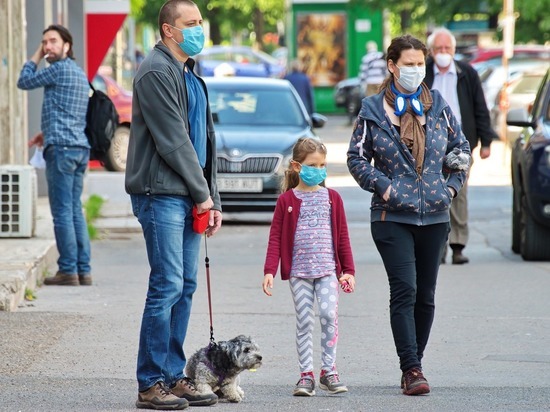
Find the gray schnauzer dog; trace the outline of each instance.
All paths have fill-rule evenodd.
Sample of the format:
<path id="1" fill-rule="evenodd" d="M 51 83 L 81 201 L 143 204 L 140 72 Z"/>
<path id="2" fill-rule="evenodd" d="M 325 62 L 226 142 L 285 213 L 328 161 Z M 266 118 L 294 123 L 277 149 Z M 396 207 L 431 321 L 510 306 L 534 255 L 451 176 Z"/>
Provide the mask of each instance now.
<path id="1" fill-rule="evenodd" d="M 199 393 L 214 393 L 230 402 L 240 402 L 244 397 L 244 392 L 239 385 L 239 374 L 246 369 L 255 369 L 261 366 L 262 356 L 258 346 L 250 337 L 239 335 L 231 340 L 211 343 L 206 347 L 200 349 L 190 357 L 185 369 L 186 375 L 193 380 Z"/>

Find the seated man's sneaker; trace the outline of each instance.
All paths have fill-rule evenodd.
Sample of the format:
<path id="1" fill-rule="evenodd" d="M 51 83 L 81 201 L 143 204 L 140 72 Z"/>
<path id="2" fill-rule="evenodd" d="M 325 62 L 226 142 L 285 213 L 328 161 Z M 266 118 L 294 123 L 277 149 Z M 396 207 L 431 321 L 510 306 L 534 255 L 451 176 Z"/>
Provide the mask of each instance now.
<path id="1" fill-rule="evenodd" d="M 135 406 L 139 409 L 168 410 L 182 410 L 188 407 L 190 403 L 185 399 L 174 395 L 164 382 L 160 381 L 147 390 L 138 393 L 138 399 Z"/>
<path id="2" fill-rule="evenodd" d="M 218 401 L 218 397 L 215 393 L 203 394 L 199 393 L 196 389 L 194 382 L 190 379 L 186 377 L 186 378 L 179 379 L 176 383 L 171 386 L 171 390 L 173 394 L 188 401 L 190 406 L 208 406 L 216 404 Z"/>

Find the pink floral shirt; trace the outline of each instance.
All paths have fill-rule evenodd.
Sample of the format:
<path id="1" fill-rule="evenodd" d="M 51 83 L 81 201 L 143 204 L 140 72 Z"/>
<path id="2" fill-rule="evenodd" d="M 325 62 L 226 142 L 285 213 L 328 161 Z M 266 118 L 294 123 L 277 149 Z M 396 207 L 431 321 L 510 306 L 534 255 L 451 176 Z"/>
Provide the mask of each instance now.
<path id="1" fill-rule="evenodd" d="M 303 278 L 316 278 L 336 274 L 336 269 L 331 227 L 331 206 L 327 189 L 323 187 L 319 190 L 310 192 L 293 189 L 296 197 L 302 201 L 295 235 L 292 258 L 291 276 Z"/>

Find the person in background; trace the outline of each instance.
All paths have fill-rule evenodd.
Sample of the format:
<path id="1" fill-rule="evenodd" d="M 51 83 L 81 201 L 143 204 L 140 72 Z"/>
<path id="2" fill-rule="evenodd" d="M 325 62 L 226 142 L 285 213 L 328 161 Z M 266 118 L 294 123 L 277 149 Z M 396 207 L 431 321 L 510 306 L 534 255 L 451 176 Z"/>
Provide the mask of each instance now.
<path id="1" fill-rule="evenodd" d="M 369 96 L 378 93 L 380 86 L 388 74 L 386 61 L 383 53 L 378 51 L 377 43 L 373 41 L 368 41 L 366 44 L 366 48 L 367 52 L 362 59 L 360 69 L 360 80 L 364 96 Z"/>
<path id="2" fill-rule="evenodd" d="M 364 98 L 353 132 L 349 147 L 347 164 L 350 172 L 362 189 L 373 192 L 370 215 L 372 236 L 386 269 L 390 290 L 390 323 L 402 373 L 401 388 L 404 395 L 419 395 L 429 393 L 430 387 L 423 373 L 422 361 L 434 318 L 435 308 L 435 294 L 441 250 L 446 241 L 449 230 L 449 207 L 464 183 L 469 162 L 469 146 L 457 120 L 439 92 L 430 90 L 423 82 L 427 49 L 421 41 L 410 35 L 404 35 L 393 39 L 387 51 L 387 66 L 391 75 L 384 82 L 380 93 Z"/>
<path id="3" fill-rule="evenodd" d="M 206 236 L 213 236 L 221 226 L 222 219 L 220 199 L 216 184 L 216 153 L 215 134 L 204 81 L 193 73 L 195 61 L 189 57 L 200 53 L 204 45 L 203 20 L 197 4 L 189 0 L 169 0 L 161 7 L 158 20 L 161 39 L 144 59 L 135 76 L 133 86 L 132 119 L 125 180 L 126 191 L 130 194 L 134 214 L 142 226 L 150 268 L 148 289 L 141 324 L 137 364 L 138 396 L 136 408 L 181 410 L 189 406 L 208 406 L 218 402 L 217 395 L 198 393 L 193 381 L 184 375 L 186 357 L 183 349 L 190 317 L 193 297 L 196 287 L 201 235 L 193 231 L 193 207 L 200 213 L 208 213 L 209 221 Z"/>
<path id="4" fill-rule="evenodd" d="M 315 396 L 315 381 L 313 363 L 314 300 L 318 303 L 321 328 L 322 362 L 319 384 L 320 388 L 334 394 L 348 392 L 347 388 L 340 380 L 336 367 L 336 353 L 338 338 L 338 313 L 339 285 L 347 293 L 353 292 L 355 285 L 355 270 L 343 202 L 337 192 L 322 185 L 326 177 L 326 148 L 320 141 L 310 138 L 301 138 L 295 144 L 292 157 L 283 182 L 283 192 L 277 202 L 271 226 L 264 268 L 263 291 L 268 296 L 272 295 L 273 280 L 280 262 L 281 280 L 289 280 L 290 288 L 293 297 L 296 315 L 296 345 L 301 375 L 293 391 L 294 396 Z"/>
<path id="5" fill-rule="evenodd" d="M 304 104 L 309 115 L 311 115 L 315 110 L 313 88 L 310 81 L 309 77 L 304 73 L 303 68 L 303 64 L 297 60 L 293 60 L 290 64 L 290 73 L 285 75 L 284 79 L 288 80 L 294 87 L 298 93 Z"/>
<path id="6" fill-rule="evenodd" d="M 145 57 L 145 55 L 143 52 L 142 47 L 140 44 L 136 44 L 135 47 L 135 70 L 137 70 L 143 61 Z"/>
<path id="7" fill-rule="evenodd" d="M 490 117 L 479 77 L 475 69 L 467 63 L 454 60 L 456 48 L 456 39 L 450 31 L 444 28 L 436 28 L 427 39 L 427 46 L 431 55 L 427 62 L 425 82 L 429 88 L 438 90 L 449 105 L 454 115 L 461 124 L 462 130 L 469 142 L 472 152 L 481 142 L 480 158 L 485 159 L 489 157 L 491 152 L 490 147 L 492 140 L 498 138 L 497 133 L 491 128 Z M 449 238 L 449 245 L 452 251 L 452 264 L 466 264 L 470 260 L 462 253 L 469 239 L 468 214 L 468 193 L 467 182 L 458 195 L 453 201 L 450 212 L 451 230 Z M 442 253 L 441 262 L 445 262 L 447 247 L 445 244 Z"/>
<path id="8" fill-rule="evenodd" d="M 59 253 L 57 274 L 44 280 L 44 285 L 63 285 L 72 286 L 92 284 L 91 267 L 91 249 L 87 225 L 83 215 L 81 199 L 85 172 L 88 166 L 90 145 L 85 134 L 86 118 L 90 87 L 85 73 L 74 61 L 72 35 L 64 26 L 54 24 L 44 29 L 41 43 L 28 62 L 23 65 L 17 85 L 19 89 L 28 90 L 44 87 L 44 96 L 41 118 L 41 132 L 29 140 L 29 146 L 42 146 L 44 158 L 46 162 L 46 179 L 48 186 L 48 197 L 54 224 L 54 230 L 57 248 Z M 44 58 L 50 65 L 38 71 L 38 66 Z"/>

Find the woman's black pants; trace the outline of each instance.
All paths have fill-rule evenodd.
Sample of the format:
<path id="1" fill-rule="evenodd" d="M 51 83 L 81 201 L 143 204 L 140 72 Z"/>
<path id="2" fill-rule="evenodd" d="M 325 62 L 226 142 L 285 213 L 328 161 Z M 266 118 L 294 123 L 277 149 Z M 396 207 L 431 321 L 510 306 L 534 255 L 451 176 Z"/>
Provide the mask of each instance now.
<path id="1" fill-rule="evenodd" d="M 446 242 L 449 231 L 449 223 L 444 223 L 422 226 L 384 221 L 371 223 L 371 230 L 374 241 L 381 256 L 388 276 L 390 291 L 390 321 L 396 348 L 400 361 L 400 368 L 404 372 L 414 367 L 421 367 L 421 361 L 429 336 L 434 317 L 435 307 L 435 290 L 440 261 L 442 245 Z"/>

